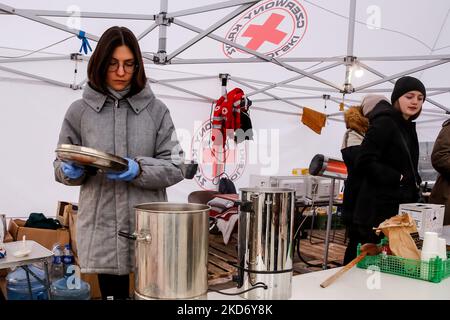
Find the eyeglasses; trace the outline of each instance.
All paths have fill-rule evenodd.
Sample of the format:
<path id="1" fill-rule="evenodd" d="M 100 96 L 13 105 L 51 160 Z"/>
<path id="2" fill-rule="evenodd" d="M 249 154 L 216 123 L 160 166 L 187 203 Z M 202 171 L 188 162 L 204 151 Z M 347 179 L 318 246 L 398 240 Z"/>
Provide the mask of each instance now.
<path id="1" fill-rule="evenodd" d="M 138 66 L 135 62 L 131 61 L 132 62 L 126 62 L 123 64 L 123 68 L 124 72 L 131 74 L 132 73 L 136 70 Z M 119 69 L 120 63 L 117 61 L 110 61 L 108 65 L 108 71 L 111 72 L 115 72 Z"/>

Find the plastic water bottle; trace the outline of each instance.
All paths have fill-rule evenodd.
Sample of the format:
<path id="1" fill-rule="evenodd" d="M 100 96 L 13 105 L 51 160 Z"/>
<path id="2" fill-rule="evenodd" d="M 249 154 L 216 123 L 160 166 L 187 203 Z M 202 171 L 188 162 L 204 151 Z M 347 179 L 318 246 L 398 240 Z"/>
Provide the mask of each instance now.
<path id="1" fill-rule="evenodd" d="M 62 278 L 52 283 L 51 286 L 52 295 L 54 300 L 90 300 L 91 296 L 90 295 L 90 285 L 80 279 L 75 282 L 79 282 L 75 286 L 70 282 L 68 278 Z"/>
<path id="2" fill-rule="evenodd" d="M 63 253 L 59 244 L 55 244 L 53 247 L 52 251 L 54 255 L 53 256 L 51 271 L 50 278 L 51 276 L 51 281 L 54 281 L 58 279 L 63 278 L 64 274 L 63 257 Z"/>
<path id="3" fill-rule="evenodd" d="M 67 272 L 67 268 L 71 265 L 74 264 L 74 257 L 71 248 L 70 244 L 65 244 L 63 252 L 63 260 L 64 270 L 64 274 L 65 276 Z"/>
<path id="4" fill-rule="evenodd" d="M 29 278 L 31 287 L 32 297 L 30 294 L 26 272 L 23 268 L 19 267 L 7 275 L 6 278 L 7 300 L 47 300 L 48 298 L 47 291 L 44 285 L 38 281 L 35 277 L 29 274 Z M 40 269 L 33 265 L 28 265 L 29 269 L 42 280 L 45 279 L 45 275 L 44 271 Z"/>

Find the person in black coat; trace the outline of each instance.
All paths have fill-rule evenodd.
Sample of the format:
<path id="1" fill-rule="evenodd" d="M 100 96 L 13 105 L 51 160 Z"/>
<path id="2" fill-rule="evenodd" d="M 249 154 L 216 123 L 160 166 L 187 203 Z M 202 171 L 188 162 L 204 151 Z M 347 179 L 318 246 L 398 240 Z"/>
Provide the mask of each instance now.
<path id="1" fill-rule="evenodd" d="M 418 201 L 419 187 L 421 181 L 418 172 L 419 145 L 414 120 L 419 116 L 426 96 L 426 90 L 421 81 L 413 77 L 406 76 L 397 80 L 391 96 L 392 105 L 384 100 L 380 101 L 368 115 L 369 121 L 369 128 L 361 145 L 360 151 L 356 161 L 355 170 L 362 180 L 355 202 L 353 220 L 360 243 L 378 243 L 381 239 L 373 232 L 373 227 L 377 227 L 383 221 L 398 214 L 399 204 Z M 356 257 L 356 247 L 351 249 Z"/>
<path id="2" fill-rule="evenodd" d="M 344 135 L 341 151 L 344 162 L 347 168 L 347 179 L 345 180 L 344 187 L 342 210 L 342 216 L 347 229 L 347 234 L 349 241 L 344 257 L 344 264 L 346 264 L 354 258 L 354 252 L 360 239 L 358 235 L 357 228 L 353 223 L 353 214 L 355 203 L 361 183 L 361 179 L 354 171 L 356 159 L 360 152 L 361 144 L 368 129 L 369 123 L 367 116 L 373 109 L 378 102 L 386 98 L 380 95 L 367 95 L 363 100 L 360 106 L 351 107 L 345 112 L 344 117 L 347 130 Z"/>

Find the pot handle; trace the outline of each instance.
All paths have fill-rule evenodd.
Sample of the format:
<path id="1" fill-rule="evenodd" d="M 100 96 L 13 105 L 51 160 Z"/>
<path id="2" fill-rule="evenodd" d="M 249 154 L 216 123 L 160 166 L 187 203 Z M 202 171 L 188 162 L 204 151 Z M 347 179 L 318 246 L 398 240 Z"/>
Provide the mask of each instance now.
<path id="1" fill-rule="evenodd" d="M 135 232 L 136 233 L 130 234 L 122 231 L 118 231 L 118 235 L 126 238 L 132 240 L 141 241 L 145 241 L 149 243 L 152 241 L 152 237 L 151 237 L 150 233 L 142 233 L 144 232 L 139 233 L 139 234 Z"/>
<path id="2" fill-rule="evenodd" d="M 137 240 L 137 234 L 135 233 L 132 234 L 121 231 L 118 231 L 118 234 L 119 236 L 127 238 L 131 240 Z"/>
<path id="3" fill-rule="evenodd" d="M 253 210 L 253 203 L 250 201 L 242 201 L 238 200 L 234 202 L 235 207 L 236 206 L 238 206 L 240 207 L 240 211 L 248 212 L 252 212 Z"/>

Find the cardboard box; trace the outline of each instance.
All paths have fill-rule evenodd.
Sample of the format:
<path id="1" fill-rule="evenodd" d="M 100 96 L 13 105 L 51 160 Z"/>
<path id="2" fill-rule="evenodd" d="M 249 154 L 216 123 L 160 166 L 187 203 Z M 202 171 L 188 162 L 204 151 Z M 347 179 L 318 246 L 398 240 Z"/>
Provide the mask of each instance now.
<path id="1" fill-rule="evenodd" d="M 6 283 L 6 279 L 2 277 L 0 279 L 0 288 L 1 292 L 3 295 L 6 300 L 7 295 L 6 288 L 7 284 Z M 0 303 L 2 303 L 1 299 L 0 298 Z"/>
<path id="2" fill-rule="evenodd" d="M 50 229 L 30 228 L 24 226 L 26 221 L 19 219 L 11 219 L 9 225 L 8 230 L 12 237 L 14 241 L 22 240 L 23 236 L 25 235 L 27 240 L 34 240 L 51 251 L 54 245 L 54 244 L 58 243 L 62 246 L 70 242 L 70 237 L 69 230 L 65 228 L 54 230 Z"/>
<path id="3" fill-rule="evenodd" d="M 70 241 L 72 251 L 75 257 L 77 257 L 78 256 L 76 238 L 77 240 L 76 232 L 77 214 L 77 210 L 75 210 L 75 207 L 71 206 L 67 206 L 68 218 L 69 222 L 68 227 L 69 225 Z"/>
<path id="4" fill-rule="evenodd" d="M 58 201 L 56 217 L 59 222 L 60 222 L 62 226 L 66 227 L 70 227 L 69 226 L 70 213 L 73 211 L 77 211 L 78 209 L 78 204 L 74 203 L 66 202 L 62 201 Z"/>
<path id="5" fill-rule="evenodd" d="M 5 243 L 14 241 L 12 235 L 7 231 L 5 235 L 4 240 L 3 242 Z"/>
<path id="6" fill-rule="evenodd" d="M 9 232 L 6 232 L 4 239 L 4 243 L 11 242 L 14 240 Z M 0 278 L 2 278 L 6 276 L 8 274 L 9 270 L 10 269 L 0 269 Z M 7 253 L 8 255 L 8 252 Z"/>
<path id="7" fill-rule="evenodd" d="M 81 280 L 86 282 L 90 285 L 91 295 L 91 300 L 96 300 L 101 299 L 101 292 L 99 286 L 97 274 L 92 274 L 82 273 L 81 276 Z"/>
<path id="8" fill-rule="evenodd" d="M 410 203 L 406 204 L 400 204 L 399 210 L 398 214 L 409 214 L 416 223 L 417 229 L 419 233 L 419 237 L 423 238 L 425 232 L 436 232 L 439 234 L 441 234 L 443 230 L 443 223 L 444 217 L 445 205 L 432 204 L 414 203 Z"/>

